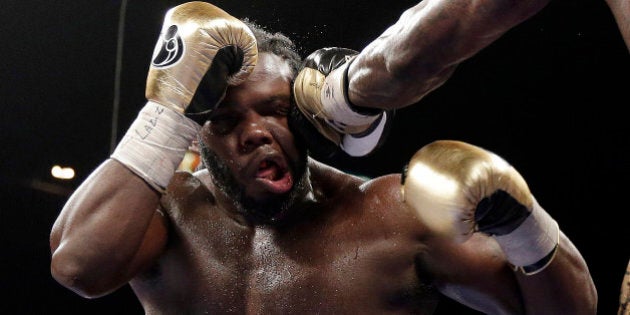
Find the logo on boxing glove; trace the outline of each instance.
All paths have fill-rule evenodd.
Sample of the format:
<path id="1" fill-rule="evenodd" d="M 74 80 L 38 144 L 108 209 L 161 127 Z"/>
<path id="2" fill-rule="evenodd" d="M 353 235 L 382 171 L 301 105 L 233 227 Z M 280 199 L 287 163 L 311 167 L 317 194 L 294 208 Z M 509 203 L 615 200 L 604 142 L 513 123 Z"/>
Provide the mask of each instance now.
<path id="1" fill-rule="evenodd" d="M 183 41 L 178 32 L 178 27 L 175 25 L 171 25 L 158 43 L 154 52 L 152 62 L 152 66 L 158 68 L 166 68 L 176 64 L 184 54 L 184 46 Z"/>

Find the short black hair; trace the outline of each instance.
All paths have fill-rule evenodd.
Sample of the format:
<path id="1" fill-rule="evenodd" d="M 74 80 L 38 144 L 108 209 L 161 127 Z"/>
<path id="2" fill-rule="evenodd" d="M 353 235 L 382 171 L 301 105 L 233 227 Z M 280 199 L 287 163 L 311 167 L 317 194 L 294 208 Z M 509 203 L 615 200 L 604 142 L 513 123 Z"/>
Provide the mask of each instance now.
<path id="1" fill-rule="evenodd" d="M 293 72 L 294 78 L 297 74 L 301 63 L 301 58 L 296 49 L 294 42 L 287 36 L 280 32 L 270 32 L 263 27 L 247 18 L 242 20 L 251 30 L 256 38 L 258 51 L 261 52 L 265 52 L 274 54 L 286 60 Z"/>
<path id="2" fill-rule="evenodd" d="M 293 82 L 301 67 L 302 60 L 293 41 L 285 35 L 279 32 L 271 32 L 247 18 L 242 20 L 251 30 L 256 38 L 258 51 L 270 53 L 277 55 L 287 62 L 293 73 L 291 86 Z M 312 139 L 311 142 L 316 144 L 312 147 L 321 148 L 321 152 L 315 151 L 316 157 L 327 157 L 332 156 L 332 152 L 338 151 L 336 145 L 324 138 L 315 128 L 303 115 L 295 104 L 295 99 L 292 94 L 291 99 L 292 106 L 289 112 L 289 128 L 300 140 L 296 142 L 297 147 L 300 152 L 304 152 L 305 159 L 310 154 L 310 150 L 307 146 L 308 141 L 305 139 Z M 290 92 L 293 93 L 293 88 Z"/>

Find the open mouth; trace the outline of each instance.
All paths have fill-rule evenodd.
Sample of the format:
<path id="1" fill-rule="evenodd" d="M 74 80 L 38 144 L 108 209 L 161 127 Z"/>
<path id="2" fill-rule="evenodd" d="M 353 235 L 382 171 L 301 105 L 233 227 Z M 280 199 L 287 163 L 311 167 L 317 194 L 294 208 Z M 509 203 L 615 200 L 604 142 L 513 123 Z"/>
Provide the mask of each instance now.
<path id="1" fill-rule="evenodd" d="M 286 171 L 272 160 L 264 160 L 260 162 L 256 176 L 256 177 L 272 181 L 278 180 L 282 175 Z"/>
<path id="2" fill-rule="evenodd" d="M 291 174 L 286 166 L 272 159 L 264 159 L 259 164 L 256 173 L 256 179 L 264 185 L 270 191 L 274 193 L 286 193 L 291 189 L 293 182 Z"/>

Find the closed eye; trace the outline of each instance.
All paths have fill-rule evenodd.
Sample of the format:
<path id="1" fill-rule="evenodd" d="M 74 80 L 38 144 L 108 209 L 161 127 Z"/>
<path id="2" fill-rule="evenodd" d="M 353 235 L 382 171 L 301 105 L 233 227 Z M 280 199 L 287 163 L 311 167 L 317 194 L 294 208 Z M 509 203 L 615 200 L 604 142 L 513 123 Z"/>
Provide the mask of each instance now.
<path id="1" fill-rule="evenodd" d="M 288 116 L 290 107 L 290 103 L 288 97 L 274 97 L 260 104 L 263 105 L 259 109 L 261 114 L 271 116 Z"/>
<path id="2" fill-rule="evenodd" d="M 287 105 L 282 104 L 284 105 L 277 106 L 276 109 L 277 114 L 283 116 L 287 116 L 289 112 L 289 107 L 288 103 Z"/>
<path id="3" fill-rule="evenodd" d="M 222 135 L 230 132 L 238 122 L 238 117 L 232 114 L 220 114 L 216 115 L 212 115 L 209 119 L 210 127 L 213 133 Z"/>

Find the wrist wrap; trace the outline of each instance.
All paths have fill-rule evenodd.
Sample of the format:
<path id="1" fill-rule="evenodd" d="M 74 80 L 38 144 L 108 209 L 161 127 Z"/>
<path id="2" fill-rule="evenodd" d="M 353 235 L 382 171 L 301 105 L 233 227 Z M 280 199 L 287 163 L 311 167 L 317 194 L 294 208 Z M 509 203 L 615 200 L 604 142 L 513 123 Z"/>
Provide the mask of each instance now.
<path id="1" fill-rule="evenodd" d="M 163 192 L 172 177 L 175 170 L 182 160 L 185 154 L 201 127 L 196 122 L 173 110 L 153 102 L 149 101 L 142 109 L 110 157 L 122 163 L 157 190 Z"/>

